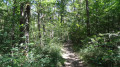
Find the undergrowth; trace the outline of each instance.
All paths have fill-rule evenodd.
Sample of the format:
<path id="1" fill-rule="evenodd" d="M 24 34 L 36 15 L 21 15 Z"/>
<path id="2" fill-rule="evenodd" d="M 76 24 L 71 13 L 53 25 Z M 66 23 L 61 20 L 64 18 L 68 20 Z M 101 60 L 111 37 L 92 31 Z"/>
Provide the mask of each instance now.
<path id="1" fill-rule="evenodd" d="M 92 36 L 94 37 L 86 38 L 87 39 L 83 40 L 84 44 L 84 46 L 80 51 L 80 55 L 85 62 L 89 64 L 89 66 L 94 67 L 120 67 L 120 50 L 119 45 L 120 39 L 119 39 L 120 37 L 118 33 L 114 33 L 116 34 L 101 34 L 97 36 Z"/>
<path id="2" fill-rule="evenodd" d="M 14 49 L 10 49 L 13 50 L 13 55 L 11 52 L 6 54 L 4 54 L 0 53 L 0 67 L 58 67 L 63 65 L 64 61 L 64 60 L 61 55 L 61 49 L 62 45 L 61 45 L 62 43 L 58 41 L 58 38 L 54 38 L 48 41 L 47 39 L 47 44 L 43 45 L 36 44 L 32 43 L 31 45 L 27 45 L 31 48 L 29 48 L 29 52 L 26 53 L 24 49 L 16 47 Z"/>

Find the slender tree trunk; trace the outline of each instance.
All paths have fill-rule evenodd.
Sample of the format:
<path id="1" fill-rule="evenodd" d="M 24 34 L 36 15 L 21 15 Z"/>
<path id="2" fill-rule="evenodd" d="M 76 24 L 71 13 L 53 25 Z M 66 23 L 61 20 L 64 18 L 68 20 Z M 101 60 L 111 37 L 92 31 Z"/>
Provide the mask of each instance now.
<path id="1" fill-rule="evenodd" d="M 115 20 L 115 18 L 113 14 L 112 17 L 112 21 L 113 19 L 112 23 L 112 27 L 115 28 L 115 24 L 113 23 Z M 117 30 L 112 29 L 112 32 L 115 32 Z"/>
<path id="2" fill-rule="evenodd" d="M 86 0 L 86 7 L 87 19 L 86 24 L 87 22 L 87 36 L 90 36 L 90 29 L 89 16 L 89 6 L 88 8 L 89 4 L 88 6 L 88 0 Z"/>
<path id="3" fill-rule="evenodd" d="M 45 37 L 45 23 L 43 23 L 43 34 Z"/>
<path id="4" fill-rule="evenodd" d="M 25 15 L 25 41 L 26 47 L 25 45 L 26 55 L 25 53 L 26 57 L 28 57 L 28 53 L 29 49 L 28 45 L 29 43 L 29 29 L 30 17 L 30 4 L 28 2 L 26 5 L 25 12 L 24 17 Z"/>
<path id="5" fill-rule="evenodd" d="M 62 23 L 63 17 L 61 13 L 61 18 L 60 22 Z"/>
<path id="6" fill-rule="evenodd" d="M 39 8 L 37 8 L 38 14 L 38 18 L 37 16 L 38 20 L 38 32 L 39 30 L 38 34 L 40 40 L 41 37 L 41 30 L 40 32 L 41 25 L 41 21 L 40 16 L 41 16 L 40 12 L 41 4 L 41 0 L 40 0 L 37 5 Z"/>
<path id="7" fill-rule="evenodd" d="M 13 17 L 12 22 L 13 20 L 12 27 L 12 45 L 15 43 L 13 43 L 15 38 L 14 34 L 15 26 L 15 19 L 14 21 L 15 15 L 16 7 L 15 3 L 16 5 L 16 0 L 14 0 L 13 13 Z"/>
<path id="8" fill-rule="evenodd" d="M 96 34 L 100 33 L 99 32 L 98 30 L 99 28 L 98 25 L 99 27 L 98 22 L 98 8 L 97 10 L 98 6 L 98 1 L 96 1 Z"/>
<path id="9" fill-rule="evenodd" d="M 43 36 L 45 36 L 46 29 L 45 28 L 45 19 L 44 21 L 45 17 L 44 16 L 41 20 L 42 23 L 43 21 Z M 42 13 L 41 14 L 42 16 Z"/>
<path id="10" fill-rule="evenodd" d="M 58 21 L 60 21 L 59 14 L 58 15 Z"/>
<path id="11" fill-rule="evenodd" d="M 75 3 L 75 1 L 76 0 L 73 0 L 73 3 Z M 74 12 L 75 10 L 75 4 L 74 5 Z"/>
<path id="12" fill-rule="evenodd" d="M 39 38 L 41 38 L 40 27 L 40 13 L 38 11 L 38 27 L 39 35 L 38 33 Z"/>
<path id="13" fill-rule="evenodd" d="M 21 3 L 20 6 L 20 43 L 24 43 L 25 42 L 23 38 L 24 34 L 24 24 L 25 26 L 24 17 L 24 3 Z"/>
<path id="14" fill-rule="evenodd" d="M 108 28 L 107 32 L 110 33 L 110 24 L 109 19 L 109 15 L 107 16 L 108 18 Z"/>
<path id="15" fill-rule="evenodd" d="M 117 28 L 118 26 L 118 31 L 120 31 L 120 13 L 117 15 L 119 15 L 118 18 L 118 25 Z"/>
<path id="16" fill-rule="evenodd" d="M 25 20 L 26 18 L 25 25 L 26 25 L 25 28 L 25 34 L 26 40 L 25 38 L 25 43 L 29 43 L 29 29 L 30 17 L 30 5 L 28 4 L 27 3 L 26 8 L 25 14 L 26 12 Z"/>
<path id="17" fill-rule="evenodd" d="M 119 12 L 118 13 L 118 25 L 117 26 L 119 32 L 120 30 L 120 12 Z M 119 10 L 120 11 L 119 7 L 120 7 L 120 5 L 118 8 L 117 6 L 118 12 Z M 118 1 L 118 4 L 120 4 L 120 1 Z"/>
<path id="18" fill-rule="evenodd" d="M 30 15 L 30 5 L 28 4 L 26 4 L 25 11 L 24 13 L 24 6 L 23 8 L 24 4 L 25 3 L 21 3 L 20 8 L 20 17 L 21 15 L 20 20 L 20 26 L 21 24 L 20 31 L 20 37 L 21 37 L 20 43 L 25 43 L 23 42 L 28 43 L 29 43 L 29 29 Z M 25 36 L 26 37 L 25 40 L 21 38 L 24 37 Z"/>
<path id="19" fill-rule="evenodd" d="M 16 0 L 14 0 L 14 2 L 13 6 L 14 4 L 13 9 L 13 14 L 12 23 L 13 21 L 12 26 L 12 35 L 11 33 L 12 39 L 12 45 L 11 43 L 12 47 L 13 49 L 14 47 L 15 40 L 14 42 L 15 38 L 14 34 L 15 36 L 15 30 L 14 32 L 15 28 L 15 20 L 13 20 L 17 18 L 15 18 L 16 6 Z M 12 57 L 14 57 L 14 51 L 12 49 L 11 52 Z M 11 60 L 12 62 L 12 67 L 13 65 L 13 60 Z"/>
<path id="20" fill-rule="evenodd" d="M 61 24 L 63 21 L 63 15 L 61 13 Z"/>
<path id="21" fill-rule="evenodd" d="M 63 17 L 65 16 L 63 15 L 64 13 L 65 4 L 64 6 L 64 0 L 61 0 L 61 13 L 60 11 L 61 17 L 61 23 L 64 23 Z"/>

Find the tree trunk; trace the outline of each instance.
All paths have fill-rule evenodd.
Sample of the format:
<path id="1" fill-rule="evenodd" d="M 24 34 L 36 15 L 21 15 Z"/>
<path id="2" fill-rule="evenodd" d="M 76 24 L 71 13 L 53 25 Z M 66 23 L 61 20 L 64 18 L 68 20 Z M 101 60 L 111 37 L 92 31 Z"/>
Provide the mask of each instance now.
<path id="1" fill-rule="evenodd" d="M 21 3 L 20 6 L 20 43 L 24 43 L 25 42 L 23 38 L 25 30 L 24 32 L 24 24 L 25 26 L 24 17 L 24 10 L 23 6 L 24 8 L 24 3 Z"/>
<path id="2" fill-rule="evenodd" d="M 14 46 L 15 42 L 15 40 L 14 42 L 15 38 L 14 34 L 15 36 L 15 30 L 14 32 L 15 28 L 15 22 L 14 17 L 16 20 L 15 16 L 16 8 L 16 0 L 14 0 L 14 2 L 13 6 L 14 4 L 13 9 L 13 14 L 12 23 L 13 21 L 12 26 L 12 35 L 11 33 L 12 39 L 12 44 L 11 42 L 12 48 L 16 47 Z M 11 50 L 11 56 L 14 57 L 14 52 L 15 51 Z M 12 62 L 12 67 L 13 65 L 13 60 L 11 60 Z"/>
<path id="3" fill-rule="evenodd" d="M 90 36 L 90 29 L 89 16 L 89 9 L 88 4 L 88 0 L 86 0 L 86 7 L 87 19 L 86 24 L 87 22 L 87 36 Z"/>
<path id="4" fill-rule="evenodd" d="M 40 13 L 38 11 L 38 27 L 39 35 L 38 33 L 39 38 L 41 38 L 40 27 Z"/>
<path id="5" fill-rule="evenodd" d="M 74 5 L 75 1 L 76 0 L 73 0 L 74 8 L 73 8 L 75 12 L 75 3 Z"/>
<path id="6" fill-rule="evenodd" d="M 61 13 L 61 24 L 63 21 L 63 15 Z"/>
<path id="7" fill-rule="evenodd" d="M 20 8 L 20 17 L 21 15 L 20 20 L 20 37 L 21 37 L 20 43 L 25 43 L 23 42 L 28 43 L 29 43 L 29 29 L 30 15 L 30 5 L 28 4 L 26 4 L 25 11 L 24 13 L 24 7 L 23 9 L 24 3 L 21 3 Z M 25 36 L 26 37 L 24 41 L 24 39 L 21 39 Z"/>
<path id="8" fill-rule="evenodd" d="M 63 19 L 64 15 L 63 16 L 64 12 L 65 5 L 64 4 L 64 0 L 61 0 L 61 12 L 60 10 L 61 17 L 61 21 L 59 22 L 64 23 L 64 17 Z"/>
<path id="9" fill-rule="evenodd" d="M 28 45 L 29 43 L 29 29 L 30 17 L 30 5 L 31 4 L 27 3 L 25 9 L 25 15 L 24 13 L 25 19 L 25 44 L 26 44 L 25 48 L 26 52 L 25 51 L 26 55 L 25 53 L 26 57 L 28 57 L 28 53 L 29 49 Z"/>
<path id="10" fill-rule="evenodd" d="M 15 39 L 14 33 L 15 27 L 15 19 L 14 21 L 15 15 L 16 7 L 15 3 L 16 5 L 16 0 L 14 0 L 13 13 L 13 17 L 12 22 L 13 20 L 12 27 L 12 45 L 15 43 L 13 43 Z"/>
<path id="11" fill-rule="evenodd" d="M 43 23 L 43 34 L 45 37 L 45 23 Z"/>
<path id="12" fill-rule="evenodd" d="M 98 28 L 99 30 L 98 19 L 98 1 L 96 1 L 96 34 L 100 33 L 99 32 L 99 31 Z"/>
<path id="13" fill-rule="evenodd" d="M 109 15 L 107 16 L 108 18 L 108 26 L 107 29 L 108 27 L 107 32 L 110 33 L 110 26 Z"/>
<path id="14" fill-rule="evenodd" d="M 28 3 L 26 6 L 25 16 L 26 14 L 25 18 L 26 22 L 25 20 L 25 35 L 26 39 L 25 37 L 25 43 L 28 44 L 29 42 L 29 29 L 30 17 L 30 5 Z"/>

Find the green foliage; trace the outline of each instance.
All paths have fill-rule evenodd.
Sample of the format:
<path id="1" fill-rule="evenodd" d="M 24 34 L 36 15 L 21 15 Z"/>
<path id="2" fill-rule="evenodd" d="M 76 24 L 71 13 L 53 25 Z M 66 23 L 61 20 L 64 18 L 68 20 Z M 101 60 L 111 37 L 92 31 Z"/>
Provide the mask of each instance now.
<path id="1" fill-rule="evenodd" d="M 63 66 L 61 65 L 65 62 L 64 61 L 61 55 L 61 47 L 62 47 L 60 43 L 53 41 L 54 39 L 48 44 L 50 45 L 41 46 L 43 47 L 37 46 L 35 46 L 35 45 L 31 43 L 29 46 L 29 47 L 31 46 L 35 48 L 30 48 L 29 53 L 28 51 L 27 56 L 25 50 L 17 48 L 18 47 L 11 49 L 14 53 L 12 55 L 11 53 L 7 54 L 0 54 L 0 60 L 1 58 L 0 63 L 1 67 L 8 67 L 6 66 L 13 67 L 22 67 L 20 66 L 25 67 L 54 67 L 58 66 L 56 67 Z M 24 47 L 24 46 L 25 45 L 21 46 Z"/>
<path id="2" fill-rule="evenodd" d="M 46 45 L 42 47 L 36 47 L 37 51 L 35 53 L 36 56 L 35 56 L 35 59 L 37 61 L 33 62 L 33 65 L 35 65 L 37 67 L 41 66 L 41 67 L 48 67 L 49 66 L 49 67 L 56 67 L 56 66 L 61 66 L 64 63 L 64 60 L 62 59 L 62 57 L 61 57 L 61 44 L 57 42 L 54 42 L 54 39 L 49 42 L 49 45 Z M 36 65 L 37 65 L 37 66 Z M 34 66 L 33 67 L 34 67 Z"/>
<path id="3" fill-rule="evenodd" d="M 0 51 L 5 52 L 5 53 L 10 51 L 11 47 L 12 46 L 8 44 L 11 44 L 11 40 L 9 36 L 7 31 L 5 32 L 2 30 L 0 30 L 0 45 L 1 43 L 0 48 L 1 48 Z M 6 41 L 6 39 L 7 39 L 7 40 Z"/>
<path id="4" fill-rule="evenodd" d="M 62 65 L 64 61 L 61 56 L 61 46 L 60 44 L 68 40 L 71 40 L 73 44 L 75 44 L 73 47 L 75 52 L 76 51 L 80 50 L 81 45 L 82 46 L 81 53 L 82 56 L 85 61 L 95 66 L 101 66 L 106 67 L 113 66 L 111 67 L 118 66 L 119 66 L 120 60 L 119 62 L 120 58 L 119 52 L 120 52 L 119 44 L 120 40 L 119 33 L 109 34 L 112 32 L 118 32 L 120 29 L 120 1 L 118 0 L 88 0 L 88 5 L 89 9 L 90 10 L 86 11 L 86 4 L 85 0 L 19 0 L 0 0 L 0 67 L 57 67 Z M 26 11 L 27 13 L 26 7 L 26 3 L 30 3 L 30 17 L 27 21 Z M 88 28 L 87 22 L 89 20 L 90 27 L 90 32 L 91 34 L 89 38 L 87 35 L 87 31 L 88 33 L 87 26 Z M 30 40 L 28 44 L 24 43 L 25 40 Z M 24 36 L 29 36 L 29 38 L 28 39 Z M 23 40 L 22 44 L 19 42 Z M 89 15 L 88 17 L 87 13 L 88 11 Z M 22 26 L 24 29 L 21 30 Z M 24 22 L 30 22 L 28 23 L 24 24 L 26 23 Z M 99 35 L 98 36 L 99 33 L 103 33 Z M 27 35 L 25 35 L 26 33 L 27 31 Z M 22 34 L 23 36 L 19 35 Z M 23 18 L 24 15 L 24 20 Z M 112 65 L 107 65 L 110 64 Z"/>
<path id="5" fill-rule="evenodd" d="M 118 34 L 113 35 L 115 34 L 103 34 L 102 36 L 102 34 L 98 36 L 94 36 L 90 38 L 87 38 L 89 39 L 83 41 L 86 45 L 82 50 L 81 48 L 80 55 L 82 55 L 83 59 L 84 60 L 88 63 L 96 67 L 96 66 L 101 67 L 119 67 L 120 61 L 120 55 L 119 53 L 120 49 L 118 48 L 119 44 L 118 44 L 120 41 L 120 39 L 118 42 L 118 40 L 120 37 Z"/>
<path id="6" fill-rule="evenodd" d="M 69 32 L 69 36 L 73 43 L 78 44 L 76 43 L 81 43 L 81 40 L 85 38 L 86 38 L 86 28 L 83 26 L 82 25 L 73 23 L 70 28 Z"/>

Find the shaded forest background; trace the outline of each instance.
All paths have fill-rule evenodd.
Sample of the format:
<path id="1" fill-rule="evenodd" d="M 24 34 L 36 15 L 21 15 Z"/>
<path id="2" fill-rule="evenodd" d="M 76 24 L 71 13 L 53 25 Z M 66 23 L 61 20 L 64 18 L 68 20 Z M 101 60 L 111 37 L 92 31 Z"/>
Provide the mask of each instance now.
<path id="1" fill-rule="evenodd" d="M 0 67 L 60 67 L 64 64 L 64 60 L 61 55 L 61 48 L 63 48 L 62 44 L 68 41 L 68 40 L 72 41 L 74 51 L 75 51 L 79 54 L 80 58 L 86 62 L 89 66 L 94 67 L 120 67 L 120 1 L 118 0 L 0 0 Z"/>

